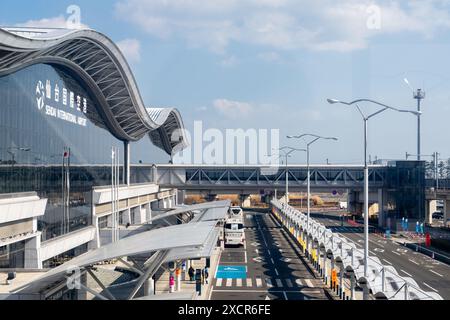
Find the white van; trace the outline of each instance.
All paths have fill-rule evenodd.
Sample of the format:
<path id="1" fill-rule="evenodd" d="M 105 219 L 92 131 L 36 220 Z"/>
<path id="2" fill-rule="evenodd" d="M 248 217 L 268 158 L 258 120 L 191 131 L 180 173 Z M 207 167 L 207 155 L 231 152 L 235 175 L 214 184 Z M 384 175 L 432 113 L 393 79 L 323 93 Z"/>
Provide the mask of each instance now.
<path id="1" fill-rule="evenodd" d="M 230 218 L 225 222 L 224 231 L 225 241 L 225 245 L 234 246 L 244 246 L 245 242 L 245 230 L 244 226 L 243 219 L 237 218 Z"/>
<path id="2" fill-rule="evenodd" d="M 346 202 L 340 202 L 339 205 L 340 209 L 343 210 L 345 209 L 346 211 L 348 208 L 348 203 Z"/>

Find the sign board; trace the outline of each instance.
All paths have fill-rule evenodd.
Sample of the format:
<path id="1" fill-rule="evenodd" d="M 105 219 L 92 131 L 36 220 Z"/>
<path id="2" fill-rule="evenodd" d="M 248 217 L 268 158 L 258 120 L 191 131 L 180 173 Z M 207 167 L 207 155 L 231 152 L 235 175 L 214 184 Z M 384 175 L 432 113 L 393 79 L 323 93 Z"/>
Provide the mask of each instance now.
<path id="1" fill-rule="evenodd" d="M 200 295 L 201 295 L 202 289 L 202 273 L 201 269 L 197 269 L 196 272 L 196 278 L 195 276 L 196 282 L 196 292 Z"/>

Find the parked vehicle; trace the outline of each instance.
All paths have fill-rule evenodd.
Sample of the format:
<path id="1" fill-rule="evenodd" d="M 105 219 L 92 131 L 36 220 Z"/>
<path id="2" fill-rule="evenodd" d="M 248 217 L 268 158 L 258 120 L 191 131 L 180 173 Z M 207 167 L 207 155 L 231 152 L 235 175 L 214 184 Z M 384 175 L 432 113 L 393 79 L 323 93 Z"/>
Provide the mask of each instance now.
<path id="1" fill-rule="evenodd" d="M 225 243 L 226 246 L 244 246 L 245 242 L 245 231 L 244 226 L 243 219 L 239 218 L 229 218 L 226 222 L 224 227 Z"/>
<path id="2" fill-rule="evenodd" d="M 241 219 L 243 222 L 244 218 L 244 213 L 242 208 L 237 206 L 231 206 L 229 210 L 228 215 L 230 219 Z"/>
<path id="3" fill-rule="evenodd" d="M 341 210 L 348 209 L 348 203 L 346 202 L 340 202 L 339 205 L 339 207 Z"/>
<path id="4" fill-rule="evenodd" d="M 432 214 L 432 218 L 436 220 L 441 220 L 445 217 L 444 216 L 442 212 L 437 211 Z"/>

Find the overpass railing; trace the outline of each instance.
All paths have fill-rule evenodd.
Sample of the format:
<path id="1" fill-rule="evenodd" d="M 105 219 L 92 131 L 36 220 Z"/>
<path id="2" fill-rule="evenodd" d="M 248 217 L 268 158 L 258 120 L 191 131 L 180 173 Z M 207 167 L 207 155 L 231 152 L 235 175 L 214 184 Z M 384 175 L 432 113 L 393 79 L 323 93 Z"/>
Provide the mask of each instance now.
<path id="1" fill-rule="evenodd" d="M 286 169 L 288 173 L 290 188 L 305 188 L 307 184 L 307 170 L 306 166 L 289 166 L 288 168 L 281 166 L 263 167 L 265 166 L 238 166 L 174 165 L 159 165 L 154 168 L 155 176 L 154 182 L 163 186 L 169 185 L 175 187 L 190 187 L 195 188 L 202 187 L 206 188 L 209 187 L 214 188 L 244 186 L 246 187 L 263 188 L 284 187 L 286 180 Z M 322 188 L 346 188 L 357 187 L 362 188 L 364 183 L 364 174 L 362 166 L 340 166 L 322 165 L 322 166 L 311 166 L 311 183 L 313 187 Z M 380 166 L 371 166 L 369 174 L 369 179 L 371 187 L 381 187 L 385 186 L 387 181 L 386 174 L 386 167 Z"/>
<path id="2" fill-rule="evenodd" d="M 369 257 L 369 276 L 364 278 L 364 252 L 356 247 L 355 243 L 334 233 L 312 218 L 307 222 L 307 216 L 294 208 L 278 200 L 272 200 L 273 213 L 290 233 L 298 242 L 302 250 L 323 278 L 324 282 L 335 288 L 342 299 L 346 298 L 345 291 L 350 290 L 350 299 L 355 299 L 355 288 L 357 284 L 365 289 L 366 294 L 369 290 L 376 299 L 401 300 L 443 300 L 441 296 L 434 292 L 428 292 L 421 289 L 412 277 L 401 277 L 393 266 L 384 266 L 376 256 Z M 350 278 L 350 285 L 346 288 L 345 275 Z"/>

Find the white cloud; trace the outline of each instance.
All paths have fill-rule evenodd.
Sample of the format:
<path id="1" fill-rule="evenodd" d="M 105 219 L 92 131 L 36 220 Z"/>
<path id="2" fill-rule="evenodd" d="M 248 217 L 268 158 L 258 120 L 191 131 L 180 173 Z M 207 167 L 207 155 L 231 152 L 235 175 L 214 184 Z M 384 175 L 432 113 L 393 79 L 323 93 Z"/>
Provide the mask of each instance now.
<path id="1" fill-rule="evenodd" d="M 271 48 L 267 51 L 307 49 L 315 50 L 349 51 L 367 47 L 371 38 L 378 35 L 411 32 L 427 38 L 433 37 L 439 30 L 448 31 L 450 27 L 449 1 L 418 0 L 405 2 L 386 0 L 347 0 L 343 1 L 325 0 L 319 1 L 307 0 L 152 0 L 120 0 L 116 5 L 116 12 L 121 18 L 138 26 L 151 35 L 164 39 L 175 37 L 185 40 L 190 46 L 203 47 L 220 54 L 224 54 L 230 44 L 235 42 Z M 367 26 L 374 13 L 367 9 L 374 5 L 379 7 L 381 25 L 379 29 L 371 29 Z"/>
<path id="2" fill-rule="evenodd" d="M 205 106 L 200 106 L 202 107 L 197 107 L 196 110 L 198 112 L 205 112 L 209 109 Z"/>
<path id="3" fill-rule="evenodd" d="M 238 118 L 249 115 L 254 110 L 254 106 L 252 104 L 244 102 L 234 101 L 229 100 L 225 99 L 218 99 L 213 102 L 214 108 L 218 111 L 225 116 L 229 118 Z"/>
<path id="4" fill-rule="evenodd" d="M 271 51 L 269 52 L 263 52 L 259 54 L 258 53 L 258 58 L 264 61 L 269 62 L 277 62 L 281 60 L 280 56 L 277 52 Z"/>
<path id="5" fill-rule="evenodd" d="M 225 58 L 221 61 L 221 65 L 224 67 L 231 67 L 236 66 L 239 62 L 239 60 L 233 55 Z"/>
<path id="6" fill-rule="evenodd" d="M 141 58 L 140 50 L 141 46 L 139 41 L 136 39 L 125 39 L 116 43 L 128 61 L 133 62 L 139 62 Z"/>
<path id="7" fill-rule="evenodd" d="M 39 20 L 30 20 L 23 23 L 20 23 L 15 26 L 21 27 L 25 27 L 46 28 L 67 28 L 69 27 L 66 19 L 63 15 L 60 15 L 60 16 L 48 18 L 44 18 Z M 84 24 L 80 24 L 77 29 L 85 29 L 89 28 L 88 26 Z"/>

